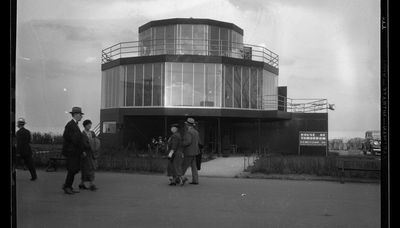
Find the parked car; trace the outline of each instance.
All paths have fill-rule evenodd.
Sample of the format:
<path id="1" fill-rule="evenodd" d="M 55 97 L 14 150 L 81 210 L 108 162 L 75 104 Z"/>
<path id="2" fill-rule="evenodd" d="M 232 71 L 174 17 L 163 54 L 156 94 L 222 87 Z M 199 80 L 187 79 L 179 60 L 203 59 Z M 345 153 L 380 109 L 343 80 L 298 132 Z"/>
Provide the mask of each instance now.
<path id="1" fill-rule="evenodd" d="M 381 136 L 380 131 L 367 131 L 365 134 L 365 139 L 362 145 L 362 150 L 364 155 L 381 155 Z"/>

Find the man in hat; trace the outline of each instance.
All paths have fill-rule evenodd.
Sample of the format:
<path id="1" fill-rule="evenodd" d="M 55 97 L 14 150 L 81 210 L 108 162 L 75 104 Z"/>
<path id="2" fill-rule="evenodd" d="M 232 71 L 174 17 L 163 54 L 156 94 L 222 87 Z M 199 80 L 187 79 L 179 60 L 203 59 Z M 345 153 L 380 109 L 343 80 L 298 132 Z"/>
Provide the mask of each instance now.
<path id="1" fill-rule="evenodd" d="M 37 176 L 36 171 L 34 167 L 32 156 L 32 151 L 30 145 L 31 138 L 31 134 L 29 130 L 28 130 L 24 127 L 26 123 L 24 119 L 23 118 L 19 118 L 17 122 L 17 126 L 19 129 L 16 133 L 16 150 L 17 152 L 21 157 L 25 164 L 29 170 L 31 175 L 31 180 L 33 181 L 37 179 Z"/>
<path id="2" fill-rule="evenodd" d="M 67 123 L 64 130 L 63 137 L 63 144 L 62 153 L 66 158 L 67 174 L 65 182 L 63 189 L 66 194 L 72 194 L 80 192 L 72 187 L 75 175 L 80 171 L 80 166 L 81 156 L 84 155 L 83 150 L 83 139 L 82 134 L 78 125 L 79 121 L 81 120 L 83 115 L 81 107 L 73 107 L 70 113 L 72 116 L 72 120 Z"/>
<path id="3" fill-rule="evenodd" d="M 190 166 L 191 167 L 192 175 L 192 182 L 189 184 L 193 184 L 195 185 L 199 184 L 198 175 L 198 171 L 196 161 L 196 155 L 200 154 L 199 145 L 199 135 L 198 131 L 194 128 L 195 122 L 196 121 L 192 118 L 188 118 L 185 122 L 186 128 L 187 126 L 187 131 L 185 131 L 182 142 L 184 157 L 183 163 L 182 166 L 183 175 L 185 175 L 186 171 L 189 167 Z M 186 177 L 184 177 L 182 183 L 183 184 L 188 180 Z"/>

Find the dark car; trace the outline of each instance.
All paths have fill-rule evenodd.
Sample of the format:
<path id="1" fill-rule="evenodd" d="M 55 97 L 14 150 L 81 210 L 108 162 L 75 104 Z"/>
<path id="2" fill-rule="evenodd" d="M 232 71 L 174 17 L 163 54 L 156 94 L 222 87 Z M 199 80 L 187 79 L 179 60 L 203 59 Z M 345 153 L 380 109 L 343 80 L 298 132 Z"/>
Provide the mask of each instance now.
<path id="1" fill-rule="evenodd" d="M 362 145 L 362 148 L 364 155 L 381 155 L 381 136 L 380 131 L 367 131 L 365 135 L 365 139 Z"/>

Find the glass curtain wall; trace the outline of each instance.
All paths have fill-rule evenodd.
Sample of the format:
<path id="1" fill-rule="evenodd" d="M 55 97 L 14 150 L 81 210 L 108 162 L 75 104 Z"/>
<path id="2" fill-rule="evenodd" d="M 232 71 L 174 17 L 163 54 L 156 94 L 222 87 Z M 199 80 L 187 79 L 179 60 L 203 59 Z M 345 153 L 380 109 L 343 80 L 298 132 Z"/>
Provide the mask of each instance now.
<path id="1" fill-rule="evenodd" d="M 101 108 L 131 107 L 133 106 L 140 107 L 180 106 L 183 107 L 218 107 L 248 109 L 277 110 L 277 105 L 278 76 L 260 68 L 226 64 L 168 62 L 163 63 L 134 64 L 115 67 L 102 72 L 102 81 Z"/>
<path id="2" fill-rule="evenodd" d="M 225 56 L 241 58 L 243 46 L 243 36 L 233 30 L 217 26 L 196 24 L 179 24 L 175 25 L 161 26 L 152 27 L 139 33 L 140 56 L 167 54 L 175 54 L 202 55 Z"/>
<path id="3" fill-rule="evenodd" d="M 263 70 L 263 84 L 262 82 L 263 90 L 263 104 L 262 109 L 267 110 L 277 110 L 278 104 L 277 93 L 278 95 L 278 87 L 277 89 L 278 83 L 278 77 L 272 73 L 269 72 L 265 70 Z"/>
<path id="4" fill-rule="evenodd" d="M 102 85 L 101 108 L 114 108 L 119 107 L 124 105 L 125 101 L 124 95 L 125 93 L 125 69 L 123 66 L 119 66 L 106 70 L 102 72 Z"/>
<path id="5" fill-rule="evenodd" d="M 221 107 L 222 64 L 187 63 L 180 63 L 173 62 L 169 63 L 166 63 L 165 82 L 165 106 L 187 106 L 210 107 Z"/>

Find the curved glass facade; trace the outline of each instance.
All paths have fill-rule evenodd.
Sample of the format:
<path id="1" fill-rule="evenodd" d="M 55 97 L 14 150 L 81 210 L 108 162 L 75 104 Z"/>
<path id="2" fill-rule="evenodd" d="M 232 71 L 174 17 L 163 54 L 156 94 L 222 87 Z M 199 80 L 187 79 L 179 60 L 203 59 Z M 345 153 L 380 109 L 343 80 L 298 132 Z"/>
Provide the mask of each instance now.
<path id="1" fill-rule="evenodd" d="M 207 107 L 224 108 L 247 109 L 270 110 L 277 110 L 277 98 L 278 76 L 261 68 L 227 64 L 209 63 L 166 62 L 164 63 L 153 63 L 124 65 L 108 69 L 102 72 L 102 95 L 101 108 L 107 108 L 130 107 Z"/>
<path id="2" fill-rule="evenodd" d="M 139 37 L 140 55 L 143 56 L 153 55 L 170 54 L 183 55 L 181 54 L 198 55 L 209 55 L 235 57 L 239 58 L 243 47 L 243 36 L 239 33 L 231 29 L 211 25 L 195 24 L 174 24 L 176 25 L 157 26 L 149 28 L 146 30 L 139 33 Z"/>

